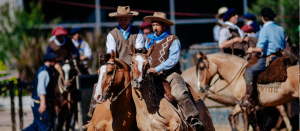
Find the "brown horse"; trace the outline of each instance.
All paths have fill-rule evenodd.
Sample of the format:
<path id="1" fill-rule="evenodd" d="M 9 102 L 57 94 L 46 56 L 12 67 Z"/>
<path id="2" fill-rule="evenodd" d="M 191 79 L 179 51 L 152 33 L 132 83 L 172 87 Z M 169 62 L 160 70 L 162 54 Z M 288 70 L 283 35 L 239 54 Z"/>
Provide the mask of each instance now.
<path id="1" fill-rule="evenodd" d="M 125 131 L 132 130 L 132 128 L 136 127 L 135 118 L 136 114 L 134 104 L 132 97 L 131 86 L 131 79 L 128 65 L 125 64 L 122 60 L 116 59 L 116 54 L 113 50 L 111 57 L 107 63 L 103 65 L 98 69 L 98 73 L 99 77 L 93 97 L 98 103 L 96 107 L 92 118 L 87 131 Z"/>
<path id="2" fill-rule="evenodd" d="M 229 83 L 229 87 L 236 101 L 241 101 L 245 94 L 246 88 L 244 77 L 240 76 L 245 72 L 244 67 L 248 64 L 245 60 L 236 56 L 226 54 L 222 53 L 218 53 L 212 54 L 206 56 L 201 54 L 200 58 L 199 67 L 198 74 L 199 82 L 199 86 L 202 90 L 204 86 L 207 88 L 209 87 L 208 83 L 215 74 L 219 74 L 225 81 Z M 299 98 L 299 88 L 298 74 L 294 73 L 298 71 L 298 66 L 292 66 L 287 68 L 288 77 L 285 82 L 280 83 L 280 88 L 277 89 L 276 93 L 271 91 L 267 91 L 262 88 L 258 88 L 259 90 L 259 104 L 262 106 L 267 107 L 280 105 L 290 101 L 295 98 Z M 238 105 L 236 105 L 234 110 L 229 115 L 233 117 L 238 113 L 242 112 L 242 108 Z M 237 129 L 235 123 L 231 122 L 233 131 Z M 258 124 L 253 125 L 254 129 L 258 129 Z M 253 123 L 257 123 L 255 119 Z"/>
<path id="3" fill-rule="evenodd" d="M 149 65 L 148 57 L 152 51 L 152 47 L 146 54 L 135 53 L 135 49 L 131 47 L 131 51 L 133 55 L 132 60 L 132 66 L 131 64 L 132 74 L 133 86 L 134 90 L 132 90 L 133 99 L 135 103 L 137 113 L 136 117 L 137 123 L 138 128 L 142 131 L 166 130 L 173 131 L 194 130 L 185 121 L 181 112 L 177 105 L 172 104 L 165 98 L 163 94 L 158 93 L 156 98 L 157 106 L 153 106 L 153 88 L 157 88 L 152 86 L 153 83 L 150 82 L 149 77 L 146 73 L 150 66 Z M 213 123 L 208 110 L 202 100 L 196 102 L 196 107 L 200 113 L 199 118 L 203 123 L 206 131 L 214 131 Z"/>
<path id="4" fill-rule="evenodd" d="M 77 102 L 78 91 L 76 85 L 76 77 L 79 73 L 76 66 L 76 61 L 75 59 L 72 61 L 66 60 L 66 62 L 62 67 L 63 74 L 60 74 L 58 78 L 58 85 L 55 90 L 55 98 L 54 100 L 56 113 L 55 120 L 55 126 L 56 130 L 62 130 L 65 123 L 65 127 L 66 131 L 69 131 L 70 128 L 73 131 L 75 130 L 75 123 L 77 120 Z"/>

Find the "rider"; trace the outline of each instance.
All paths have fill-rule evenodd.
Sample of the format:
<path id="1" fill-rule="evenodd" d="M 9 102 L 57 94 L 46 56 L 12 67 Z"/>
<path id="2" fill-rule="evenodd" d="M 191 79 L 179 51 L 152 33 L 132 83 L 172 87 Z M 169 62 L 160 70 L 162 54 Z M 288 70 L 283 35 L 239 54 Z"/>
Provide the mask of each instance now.
<path id="1" fill-rule="evenodd" d="M 49 40 L 48 46 L 47 49 L 47 53 L 53 52 L 62 57 L 64 61 L 65 60 L 72 58 L 78 58 L 78 51 L 76 47 L 73 44 L 72 40 L 68 37 L 66 36 L 67 34 L 67 30 L 62 27 L 57 27 L 52 30 L 52 35 L 53 35 Z M 60 63 L 56 63 L 54 67 L 60 74 L 63 74 L 61 65 Z"/>
<path id="2" fill-rule="evenodd" d="M 276 15 L 273 10 L 267 7 L 266 7 L 261 10 L 262 20 L 264 24 L 260 32 L 258 41 L 255 48 L 250 47 L 247 52 L 248 53 L 257 52 L 261 52 L 262 56 L 254 65 L 250 67 L 245 71 L 244 76 L 246 83 L 247 91 L 246 89 L 246 94 L 244 98 L 244 100 L 241 105 L 244 106 L 251 108 L 255 104 L 257 96 L 257 77 L 260 73 L 266 69 L 270 62 L 274 60 L 279 57 L 277 54 L 286 47 L 285 34 L 283 28 L 273 22 L 273 21 L 276 16 Z"/>
<path id="3" fill-rule="evenodd" d="M 224 13 L 225 13 L 229 10 L 228 9 L 227 7 L 222 7 L 218 9 L 218 15 L 217 13 L 216 17 L 218 20 L 218 21 L 215 25 L 213 29 L 214 41 L 214 42 L 218 42 L 219 40 L 219 34 L 220 30 L 224 23 L 223 21 L 223 17 Z"/>
<path id="4" fill-rule="evenodd" d="M 109 16 L 112 17 L 116 17 L 117 20 L 119 25 L 110 32 L 107 37 L 106 46 L 107 51 L 105 52 L 108 54 L 102 54 L 99 56 L 101 61 L 100 60 L 100 65 L 106 64 L 104 63 L 109 60 L 112 50 L 116 52 L 117 58 L 121 59 L 122 60 L 128 65 L 130 65 L 132 60 L 132 55 L 130 51 L 130 45 L 134 45 L 138 52 L 142 51 L 144 47 L 144 40 L 142 31 L 138 28 L 131 25 L 132 16 L 137 16 L 138 12 L 134 11 L 130 11 L 130 7 L 128 6 L 118 6 L 117 12 L 110 13 Z M 91 100 L 90 108 L 88 114 L 88 116 L 92 117 L 92 115 L 96 106 L 97 102 L 92 97 Z M 89 123 L 85 125 L 84 124 L 83 129 L 87 129 Z"/>
<path id="5" fill-rule="evenodd" d="M 148 49 L 153 46 L 153 50 L 149 58 L 151 68 L 146 72 L 148 73 L 152 72 L 153 73 L 157 73 L 161 76 L 165 78 L 170 84 L 172 88 L 171 93 L 175 98 L 178 102 L 179 105 L 183 108 L 183 112 L 186 120 L 198 130 L 204 129 L 203 125 L 199 119 L 199 113 L 197 109 L 189 96 L 188 89 L 183 79 L 180 75 L 181 73 L 179 59 L 180 54 L 181 46 L 180 42 L 177 36 L 170 34 L 168 30 L 166 30 L 167 26 L 173 26 L 174 23 L 166 19 L 166 14 L 161 12 L 155 12 L 153 16 L 147 16 L 143 18 L 147 22 L 152 23 L 152 26 L 154 33 L 153 35 L 149 35 L 145 47 Z"/>
<path id="6" fill-rule="evenodd" d="M 249 25 L 253 27 L 253 33 L 251 33 L 251 36 L 257 38 L 258 38 L 259 31 L 260 29 L 260 25 L 256 22 L 254 21 L 256 21 L 256 17 L 255 15 L 251 13 L 248 13 L 244 15 L 243 18 L 245 19 L 246 23 L 246 25 Z"/>
<path id="7" fill-rule="evenodd" d="M 82 40 L 81 33 L 81 28 L 72 28 L 69 33 L 72 37 L 72 41 L 74 45 L 77 49 L 79 52 L 79 60 L 80 58 L 79 68 L 82 74 L 89 74 L 88 69 L 88 60 L 90 60 L 92 55 L 91 49 L 89 45 L 86 41 Z"/>
<path id="8" fill-rule="evenodd" d="M 146 41 L 148 37 L 148 34 L 152 35 L 153 34 L 152 27 L 151 23 L 145 22 L 146 21 L 142 22 L 142 23 L 139 27 L 142 31 L 144 35 L 143 34 L 144 38 L 144 41 Z"/>
<path id="9" fill-rule="evenodd" d="M 244 36 L 243 31 L 236 25 L 238 21 L 238 16 L 235 8 L 231 8 L 224 14 L 223 18 L 223 22 L 224 20 L 225 22 L 221 29 L 219 33 L 219 47 L 221 48 L 222 52 L 236 55 L 242 57 L 245 55 L 245 51 L 243 49 L 243 45 L 241 44 L 244 40 L 243 41 Z M 231 49 L 234 48 L 234 50 Z M 232 52 L 233 51 L 235 52 Z"/>
<path id="10" fill-rule="evenodd" d="M 53 128 L 53 120 L 51 116 L 54 114 L 54 107 L 53 103 L 55 84 L 52 67 L 54 66 L 58 57 L 58 55 L 54 53 L 47 53 L 44 57 L 44 63 L 42 67 L 40 67 L 35 76 L 33 89 L 32 94 L 31 104 L 34 117 L 33 123 L 30 126 L 23 130 L 24 131 L 32 131 L 36 130 L 49 131 Z"/>

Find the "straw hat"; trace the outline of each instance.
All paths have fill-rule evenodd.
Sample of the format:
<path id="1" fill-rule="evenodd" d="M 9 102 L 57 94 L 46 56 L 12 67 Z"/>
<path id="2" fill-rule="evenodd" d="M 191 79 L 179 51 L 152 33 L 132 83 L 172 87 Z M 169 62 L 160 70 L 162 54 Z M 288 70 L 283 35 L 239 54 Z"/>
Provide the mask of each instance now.
<path id="1" fill-rule="evenodd" d="M 133 16 L 137 16 L 139 13 L 135 11 L 130 11 L 130 7 L 128 6 L 118 6 L 117 12 L 115 12 L 109 13 L 109 16 L 112 17 L 120 17 Z"/>
<path id="2" fill-rule="evenodd" d="M 222 7 L 218 9 L 218 15 L 220 15 L 225 13 L 229 10 L 228 9 L 227 7 Z"/>
<path id="3" fill-rule="evenodd" d="M 166 14 L 162 12 L 154 12 L 154 15 L 152 16 L 147 16 L 143 18 L 144 20 L 145 21 L 149 23 L 152 23 L 152 21 L 156 21 L 165 22 L 168 26 L 172 26 L 175 24 L 167 19 L 166 18 Z"/>

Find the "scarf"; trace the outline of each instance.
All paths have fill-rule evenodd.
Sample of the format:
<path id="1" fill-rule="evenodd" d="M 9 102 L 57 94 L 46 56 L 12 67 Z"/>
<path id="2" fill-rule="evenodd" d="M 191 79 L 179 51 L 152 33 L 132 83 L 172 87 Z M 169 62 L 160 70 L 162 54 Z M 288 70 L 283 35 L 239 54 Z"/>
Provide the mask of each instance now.
<path id="1" fill-rule="evenodd" d="M 148 36 L 150 40 L 150 41 L 147 46 L 147 50 L 148 49 L 153 45 L 154 41 L 155 39 L 155 41 L 159 40 L 163 40 L 165 38 L 170 34 L 168 30 L 166 30 L 163 34 L 157 37 L 153 35 L 148 35 Z"/>
<path id="2" fill-rule="evenodd" d="M 118 24 L 118 29 L 119 29 L 121 34 L 122 34 L 125 39 L 126 40 L 127 40 L 131 30 L 131 24 L 129 24 L 128 31 L 126 31 L 125 37 L 123 34 L 121 30 L 122 29 Z"/>

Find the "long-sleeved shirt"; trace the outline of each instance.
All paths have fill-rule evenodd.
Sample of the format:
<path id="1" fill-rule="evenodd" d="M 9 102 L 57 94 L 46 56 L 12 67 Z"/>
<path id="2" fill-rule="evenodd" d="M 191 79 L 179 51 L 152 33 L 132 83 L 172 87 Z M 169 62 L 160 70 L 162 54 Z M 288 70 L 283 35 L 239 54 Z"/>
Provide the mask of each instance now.
<path id="1" fill-rule="evenodd" d="M 111 34 L 110 32 L 107 37 L 106 46 L 107 49 L 106 53 L 111 53 L 112 50 L 116 51 L 116 43 L 112 35 Z M 144 46 L 144 39 L 143 34 L 141 30 L 140 29 L 136 39 L 135 47 L 136 49 L 143 48 Z M 121 29 L 121 31 L 124 37 L 125 35 L 126 37 L 126 33 L 129 32 L 129 27 L 125 30 Z"/>
<path id="2" fill-rule="evenodd" d="M 219 33 L 221 29 L 221 26 L 220 25 L 216 25 L 215 27 L 214 25 L 213 32 L 213 33 L 215 41 L 219 41 Z M 219 23 L 223 25 L 223 21 L 219 20 L 218 19 L 218 23 Z"/>
<path id="3" fill-rule="evenodd" d="M 84 54 L 84 56 L 87 56 L 89 60 L 90 59 L 91 59 L 92 54 L 91 49 L 88 43 L 86 42 L 84 49 L 81 48 L 81 46 L 79 50 L 83 50 Z M 79 43 L 80 42 L 73 39 L 72 40 L 72 41 L 75 47 L 78 47 Z M 81 42 L 84 42 L 82 39 Z"/>
<path id="4" fill-rule="evenodd" d="M 276 24 L 272 21 L 267 21 L 263 26 L 263 27 L 260 32 L 258 41 L 256 45 L 258 47 L 262 49 L 263 50 L 262 55 L 267 56 L 271 54 L 276 52 L 278 49 L 282 49 L 283 50 L 286 46 L 285 36 L 285 32 L 284 32 L 283 28 Z"/>
<path id="5" fill-rule="evenodd" d="M 44 71 L 41 71 L 38 75 L 37 92 L 38 96 L 42 95 L 46 95 L 46 89 L 50 80 L 50 77 L 47 71 L 46 70 L 42 70 Z"/>
<path id="6" fill-rule="evenodd" d="M 239 35 L 242 37 L 240 38 L 244 38 L 243 32 L 238 26 L 233 24 L 233 23 L 226 21 L 224 24 L 228 25 L 227 28 L 224 28 L 220 30 L 219 37 L 219 44 L 229 39 L 232 35 L 229 30 L 228 28 L 237 29 L 238 29 Z"/>
<path id="7" fill-rule="evenodd" d="M 179 60 L 180 56 L 181 46 L 180 41 L 177 39 L 175 39 L 172 43 L 170 47 L 169 48 L 169 55 L 168 59 L 159 65 L 160 66 L 155 67 L 155 70 L 158 72 L 168 70 L 175 66 L 175 65 Z M 157 44 L 161 42 L 163 40 L 154 41 L 157 43 L 155 44 Z M 147 46 L 148 40 L 145 45 L 145 48 L 147 48 Z M 154 35 L 155 36 L 156 36 L 155 32 Z"/>

